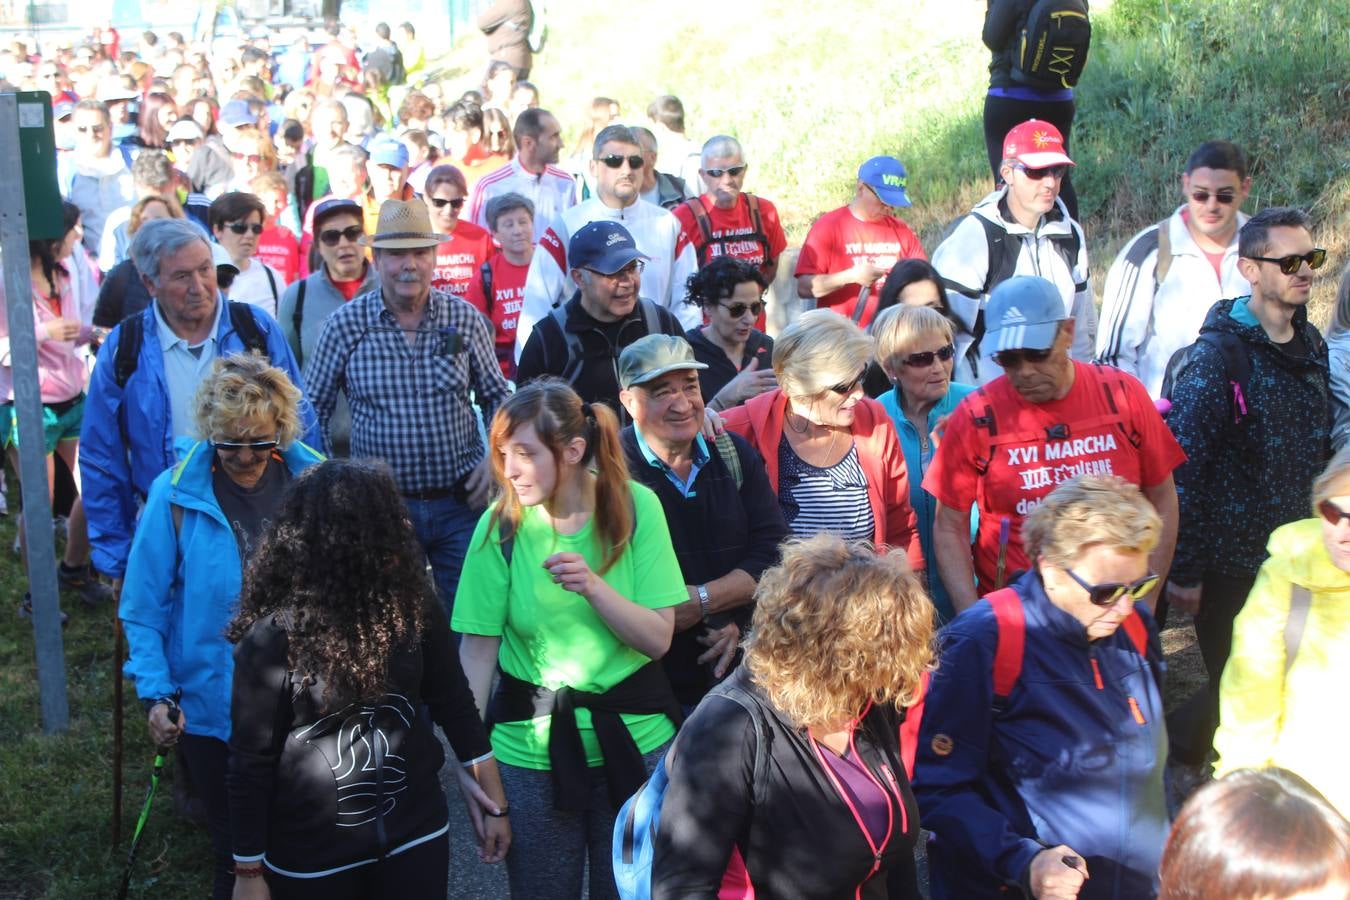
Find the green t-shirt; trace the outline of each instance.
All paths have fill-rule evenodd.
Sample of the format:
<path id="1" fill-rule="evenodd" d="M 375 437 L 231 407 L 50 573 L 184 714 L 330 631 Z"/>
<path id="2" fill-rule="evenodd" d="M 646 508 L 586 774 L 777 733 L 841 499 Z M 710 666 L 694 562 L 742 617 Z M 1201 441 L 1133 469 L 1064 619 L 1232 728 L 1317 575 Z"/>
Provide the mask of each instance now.
<path id="1" fill-rule="evenodd" d="M 584 597 L 558 586 L 541 563 L 559 552 L 579 552 L 597 573 L 605 555 L 590 520 L 576 535 L 559 535 L 546 520 L 541 506 L 525 507 L 513 547 L 510 573 L 501 554 L 496 529 L 491 527 L 491 508 L 483 514 L 471 539 L 454 603 L 452 627 L 460 633 L 502 637 L 499 662 L 504 673 L 552 689 L 567 686 L 590 692 L 605 692 L 650 661 L 645 655 L 621 642 Z M 659 499 L 647 487 L 631 482 L 636 523 L 631 545 L 602 579 L 620 595 L 652 610 L 676 605 L 689 599 Z M 496 757 L 503 763 L 538 770 L 550 770 L 548 747 L 551 719 L 545 715 L 528 721 L 495 724 L 491 737 Z M 641 753 L 651 752 L 674 736 L 674 726 L 665 715 L 622 715 Z M 589 766 L 601 766 L 603 759 L 588 710 L 577 709 L 576 718 Z"/>

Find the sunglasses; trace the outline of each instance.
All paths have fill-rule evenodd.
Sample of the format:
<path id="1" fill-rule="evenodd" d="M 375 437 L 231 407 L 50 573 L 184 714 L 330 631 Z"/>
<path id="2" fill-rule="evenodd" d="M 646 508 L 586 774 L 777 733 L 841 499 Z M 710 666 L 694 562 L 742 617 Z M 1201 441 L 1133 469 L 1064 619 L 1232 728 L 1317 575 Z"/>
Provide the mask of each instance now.
<path id="1" fill-rule="evenodd" d="M 641 155 L 630 155 L 626 156 L 617 154 L 611 154 L 602 157 L 598 157 L 597 160 L 612 169 L 619 169 L 626 160 L 630 169 L 635 170 L 642 168 L 646 162 Z"/>
<path id="2" fill-rule="evenodd" d="M 748 167 L 744 164 L 740 164 L 722 169 L 708 169 L 704 170 L 704 174 L 714 179 L 721 178 L 724 174 L 728 174 L 734 177 L 740 176 Z"/>
<path id="3" fill-rule="evenodd" d="M 324 245 L 330 247 L 336 247 L 343 238 L 355 244 L 364 233 L 363 227 L 358 225 L 348 227 L 344 229 L 328 229 L 321 232 L 319 238 Z"/>
<path id="4" fill-rule="evenodd" d="M 865 366 L 851 382 L 837 384 L 828 388 L 829 391 L 841 396 L 847 396 L 853 392 L 863 380 L 867 372 L 867 367 Z"/>
<path id="5" fill-rule="evenodd" d="M 263 225 L 259 224 L 249 224 L 241 222 L 228 223 L 225 227 L 237 235 L 243 235 L 251 232 L 254 236 L 261 235 L 264 229 Z"/>
<path id="6" fill-rule="evenodd" d="M 465 198 L 457 198 L 453 199 L 437 198 L 429 198 L 432 205 L 438 209 L 444 208 L 448 204 L 452 210 L 458 211 L 465 205 Z"/>
<path id="7" fill-rule="evenodd" d="M 1350 519 L 1350 513 L 1342 509 L 1334 502 L 1329 499 L 1320 502 L 1317 507 L 1319 513 L 1326 522 L 1332 526 L 1336 526 L 1343 520 Z"/>
<path id="8" fill-rule="evenodd" d="M 1054 347 L 1046 349 L 1020 349 L 999 351 L 993 355 L 994 362 L 1001 367 L 1007 369 L 1016 369 L 1024 363 L 1041 363 L 1048 359 L 1054 351 Z"/>
<path id="9" fill-rule="evenodd" d="M 235 453 L 245 450 L 249 450 L 257 454 L 265 454 L 275 450 L 278 445 L 278 440 L 249 441 L 212 441 L 213 446 L 219 451 Z"/>
<path id="10" fill-rule="evenodd" d="M 910 354 L 902 358 L 902 364 L 908 367 L 917 368 L 926 368 L 931 366 L 936 359 L 946 363 L 954 357 L 955 350 L 953 345 L 949 344 L 935 351 L 919 352 Z"/>
<path id="11" fill-rule="evenodd" d="M 200 139 L 178 139 L 170 143 L 171 148 L 185 145 L 194 147 L 200 144 Z"/>
<path id="12" fill-rule="evenodd" d="M 77 132 L 82 134 L 91 133 L 97 136 L 102 134 L 107 130 L 106 126 L 100 125 L 96 125 L 94 126 L 78 126 L 76 129 Z"/>
<path id="13" fill-rule="evenodd" d="M 1141 600 L 1153 590 L 1161 579 L 1159 575 L 1151 573 L 1136 581 L 1129 583 L 1113 583 L 1091 584 L 1087 582 L 1070 569 L 1062 569 L 1081 587 L 1088 592 L 1090 602 L 1095 606 L 1108 607 L 1119 601 L 1123 597 L 1128 595 L 1132 603 Z"/>
<path id="14" fill-rule="evenodd" d="M 1057 180 L 1061 179 L 1067 174 L 1069 167 L 1065 164 L 1059 164 L 1046 167 L 1032 168 L 1020 163 L 1015 163 L 1013 168 L 1022 172 L 1028 179 L 1039 181 L 1051 176 Z"/>
<path id="15" fill-rule="evenodd" d="M 237 161 L 245 161 L 256 165 L 261 163 L 263 158 L 260 154 L 245 154 L 236 152 L 232 152 L 231 157 Z"/>
<path id="16" fill-rule="evenodd" d="M 718 305 L 725 309 L 731 318 L 738 319 L 744 316 L 747 311 L 758 317 L 763 311 L 766 305 L 761 301 L 756 301 L 749 303 L 740 302 L 729 304 L 719 303 Z"/>
<path id="17" fill-rule="evenodd" d="M 1294 275 L 1299 272 L 1304 262 L 1308 264 L 1309 268 L 1315 270 L 1320 268 L 1325 264 L 1327 257 L 1327 250 L 1319 248 L 1304 254 L 1291 254 L 1280 258 L 1262 257 L 1250 257 L 1251 260 L 1276 264 L 1282 273 L 1288 275 Z"/>
<path id="18" fill-rule="evenodd" d="M 1220 205 L 1231 205 L 1236 200 L 1236 192 L 1232 189 L 1220 189 L 1212 193 L 1205 189 L 1197 189 L 1192 191 L 1190 195 L 1191 199 L 1198 203 L 1203 204 L 1207 203 L 1212 196 Z"/>

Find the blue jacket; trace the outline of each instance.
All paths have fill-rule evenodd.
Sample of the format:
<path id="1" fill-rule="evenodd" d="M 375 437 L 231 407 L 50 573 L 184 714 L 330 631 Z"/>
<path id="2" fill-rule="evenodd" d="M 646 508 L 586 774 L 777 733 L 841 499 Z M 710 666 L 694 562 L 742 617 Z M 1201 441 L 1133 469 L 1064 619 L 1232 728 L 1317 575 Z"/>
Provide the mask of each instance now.
<path id="1" fill-rule="evenodd" d="M 178 465 L 160 474 L 152 485 L 128 559 L 119 611 L 130 651 L 124 673 L 135 681 L 138 696 L 143 700 L 172 695 L 179 688 L 188 733 L 228 740 L 230 735 L 230 706 L 234 650 L 223 634 L 236 610 L 243 572 L 236 539 L 214 495 L 211 470 L 214 454 L 208 442 L 195 442 Z M 324 458 L 300 442 L 282 453 L 286 464 L 294 475 Z M 181 525 L 175 525 L 173 507 L 182 508 Z"/>
<path id="2" fill-rule="evenodd" d="M 923 478 L 937 445 L 931 443 L 925 454 L 921 445 L 921 438 L 930 435 L 941 418 L 950 414 L 965 396 L 976 389 L 970 385 L 951 383 L 947 393 L 929 412 L 927 420 L 927 433 L 921 437 L 900 406 L 899 385 L 877 398 L 894 423 L 904 453 L 906 470 L 909 474 L 910 503 L 915 512 L 924 559 L 929 562 L 926 572 L 930 596 L 938 612 L 940 623 L 946 623 L 954 617 L 955 610 L 939 575 L 936 563 L 937 556 L 933 546 L 933 530 L 937 501 L 922 486 Z"/>
<path id="3" fill-rule="evenodd" d="M 176 463 L 169 397 L 152 302 L 143 312 L 143 340 L 136 370 L 123 390 L 115 383 L 114 362 L 122 331 L 120 325 L 112 330 L 101 349 L 90 378 L 81 433 L 80 461 L 83 498 L 95 568 L 114 579 L 123 576 L 132 542 L 139 502 L 146 497 L 154 479 Z M 271 362 L 286 372 L 296 386 L 304 391 L 303 379 L 277 322 L 263 310 L 250 307 L 266 339 Z M 216 338 L 219 356 L 243 351 L 245 344 L 230 322 L 230 316 L 222 309 Z M 308 399 L 302 401 L 303 440 L 313 446 L 322 446 L 317 419 Z"/>
<path id="4" fill-rule="evenodd" d="M 933 900 L 977 900 L 1007 897 L 1000 887 L 1020 883 L 1034 856 L 1045 847 L 1065 844 L 1084 856 L 1090 875 L 1079 896 L 1083 900 L 1143 900 L 1154 896 L 1162 848 L 1169 826 L 1162 781 L 1167 747 L 1161 691 L 1162 657 L 1155 623 L 1142 603 L 1135 605 L 1149 632 L 1148 660 L 1141 658 L 1124 630 L 1090 643 L 1080 622 L 1050 602 L 1034 569 L 1014 582 L 1026 614 L 1025 647 L 1021 674 L 1002 712 L 993 711 L 992 671 L 998 634 L 993 608 L 984 599 L 956 617 L 941 633 L 941 659 L 924 702 L 913 782 L 924 828 L 933 833 L 929 856 Z M 1094 676 L 1094 660 L 1101 676 L 1100 689 Z"/>

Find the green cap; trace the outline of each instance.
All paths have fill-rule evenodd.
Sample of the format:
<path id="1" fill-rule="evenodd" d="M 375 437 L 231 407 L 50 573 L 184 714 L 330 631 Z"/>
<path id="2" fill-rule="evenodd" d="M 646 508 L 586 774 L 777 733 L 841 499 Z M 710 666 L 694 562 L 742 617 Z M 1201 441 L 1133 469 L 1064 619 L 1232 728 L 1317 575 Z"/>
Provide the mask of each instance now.
<path id="1" fill-rule="evenodd" d="M 621 352 L 618 365 L 620 386 L 624 389 L 643 383 L 672 371 L 689 369 L 696 370 L 709 368 L 706 364 L 698 362 L 689 343 L 682 337 L 663 334 L 654 334 L 643 337 L 629 345 Z"/>

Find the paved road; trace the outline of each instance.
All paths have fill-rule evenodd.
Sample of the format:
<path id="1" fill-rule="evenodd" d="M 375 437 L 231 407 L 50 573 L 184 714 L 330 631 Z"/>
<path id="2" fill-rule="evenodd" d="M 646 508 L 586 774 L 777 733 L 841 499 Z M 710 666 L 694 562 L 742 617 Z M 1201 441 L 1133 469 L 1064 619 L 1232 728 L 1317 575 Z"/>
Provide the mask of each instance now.
<path id="1" fill-rule="evenodd" d="M 504 864 L 486 865 L 479 861 L 476 854 L 474 833 L 468 819 L 462 795 L 452 767 L 458 764 L 448 744 L 438 730 L 448 762 L 441 772 L 441 779 L 449 804 L 450 846 L 449 900 L 505 900 L 511 896 L 507 886 Z"/>

